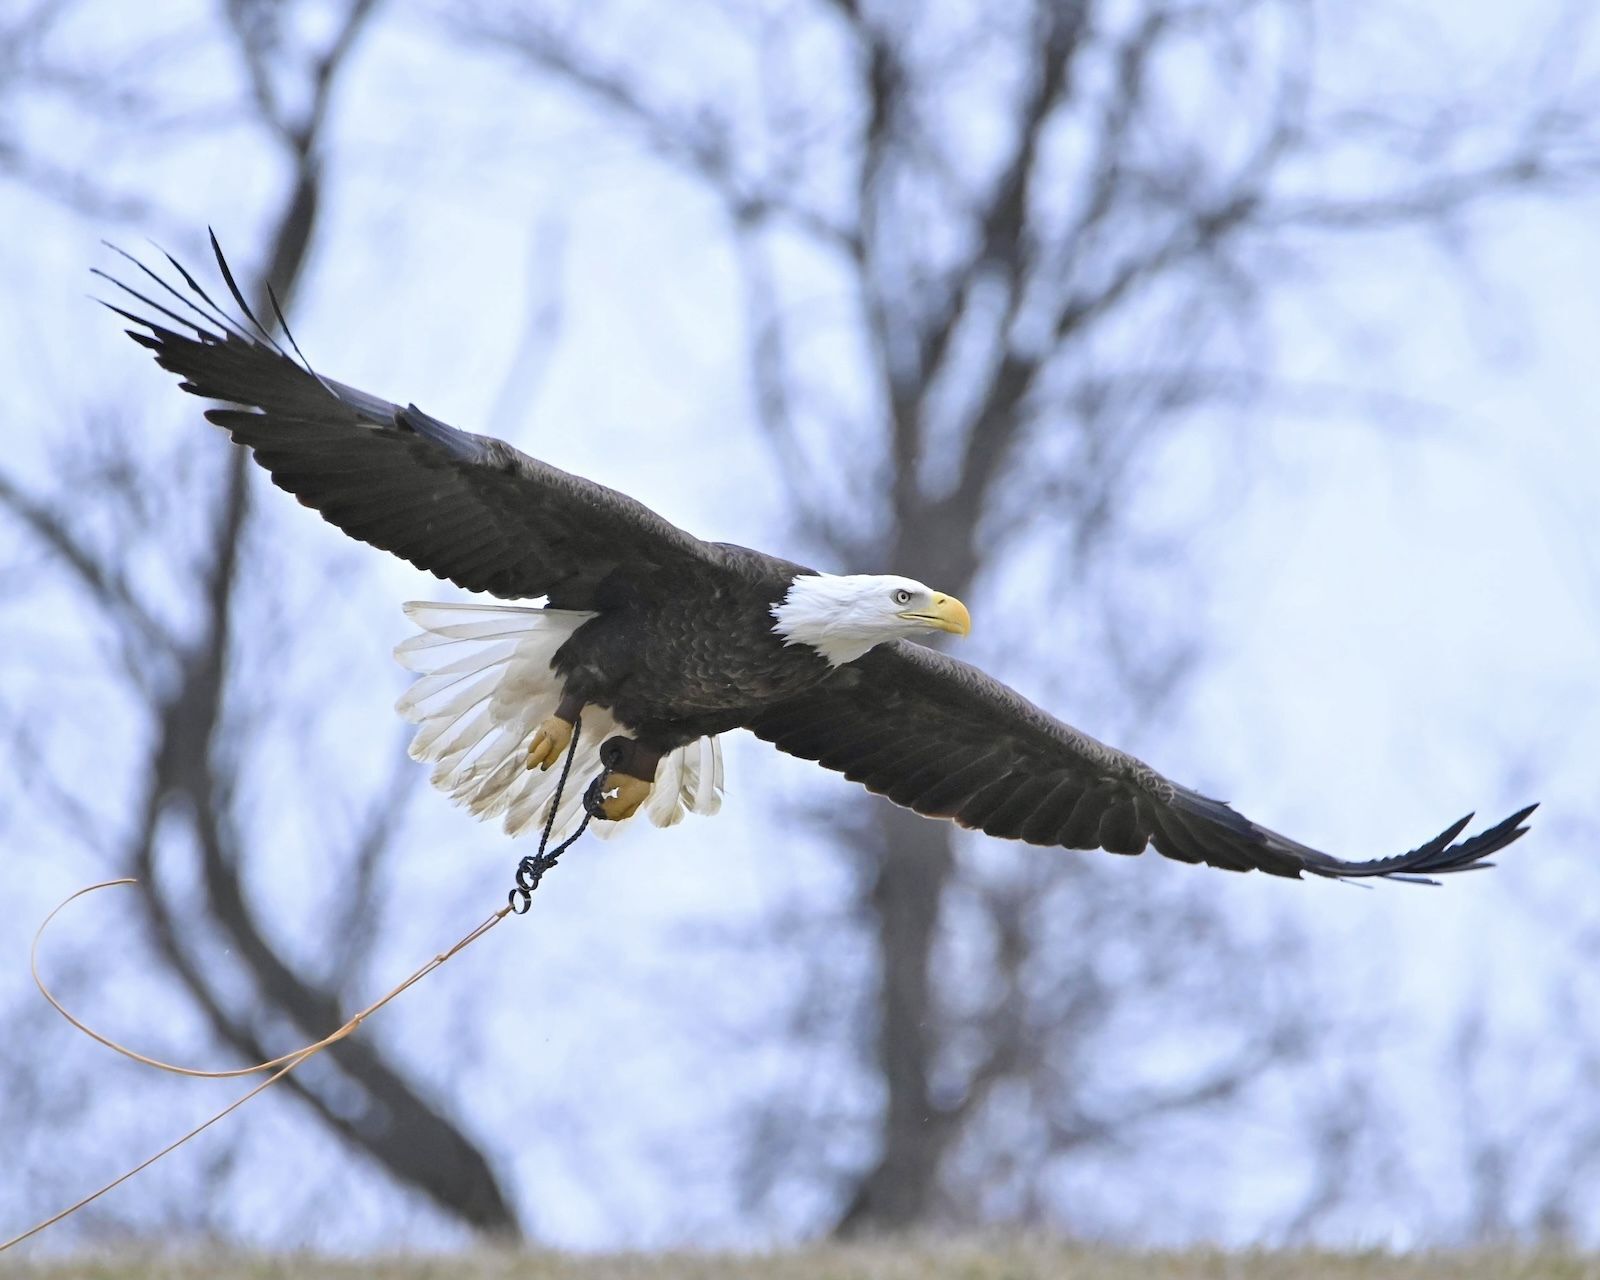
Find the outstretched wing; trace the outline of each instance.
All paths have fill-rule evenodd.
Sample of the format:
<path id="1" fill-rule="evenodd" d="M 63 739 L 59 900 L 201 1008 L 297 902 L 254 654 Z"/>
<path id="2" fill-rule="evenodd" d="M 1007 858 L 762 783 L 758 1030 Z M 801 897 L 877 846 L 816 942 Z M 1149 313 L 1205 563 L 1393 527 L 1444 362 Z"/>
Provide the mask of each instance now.
<path id="1" fill-rule="evenodd" d="M 213 237 L 217 263 L 243 318 L 231 318 L 172 257 L 167 260 L 183 281 L 180 288 L 129 256 L 146 292 L 99 272 L 146 310 L 111 309 L 140 326 L 127 332 L 197 396 L 249 407 L 207 410 L 206 417 L 250 449 L 279 485 L 347 533 L 469 589 L 512 598 L 547 596 L 557 608 L 592 609 L 598 585 L 624 565 L 636 589 L 648 590 L 664 571 L 715 559 L 713 550 L 630 497 L 529 457 L 500 440 L 459 431 L 411 406 L 400 406 L 318 375 L 286 353 L 252 315 Z"/>
<path id="2" fill-rule="evenodd" d="M 1225 804 L 1173 783 L 1140 761 L 1061 723 L 1011 689 L 971 666 L 921 646 L 897 641 L 837 669 L 820 687 L 760 715 L 748 727 L 786 752 L 821 763 L 901 805 L 996 836 L 1043 845 L 1139 854 L 1150 844 L 1166 857 L 1239 871 L 1256 869 L 1297 879 L 1303 872 L 1331 878 L 1381 877 L 1416 880 L 1473 867 L 1523 834 L 1532 805 L 1470 840 L 1452 844 L 1470 819 L 1465 818 L 1409 853 L 1365 862 L 1345 862 L 1259 826 Z"/>

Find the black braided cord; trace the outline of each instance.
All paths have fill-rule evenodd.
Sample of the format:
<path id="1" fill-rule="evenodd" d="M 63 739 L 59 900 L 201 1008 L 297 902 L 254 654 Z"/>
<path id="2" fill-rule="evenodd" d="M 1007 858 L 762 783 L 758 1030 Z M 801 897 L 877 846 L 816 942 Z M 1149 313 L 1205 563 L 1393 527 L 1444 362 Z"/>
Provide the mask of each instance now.
<path id="1" fill-rule="evenodd" d="M 522 915 L 529 910 L 533 893 L 538 887 L 544 875 L 555 866 L 561 855 L 583 835 L 595 811 L 587 802 L 584 806 L 584 817 L 573 834 L 552 850 L 547 849 L 581 735 L 581 713 L 574 718 L 571 738 L 550 804 L 537 852 L 521 859 L 515 873 L 515 887 L 508 893 L 508 904 L 513 914 Z"/>

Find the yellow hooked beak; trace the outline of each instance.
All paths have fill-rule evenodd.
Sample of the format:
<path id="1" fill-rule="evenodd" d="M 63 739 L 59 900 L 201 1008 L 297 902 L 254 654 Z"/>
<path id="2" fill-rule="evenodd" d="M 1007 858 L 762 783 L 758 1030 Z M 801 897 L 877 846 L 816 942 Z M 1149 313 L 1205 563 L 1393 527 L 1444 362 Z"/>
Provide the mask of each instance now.
<path id="1" fill-rule="evenodd" d="M 969 611 L 959 599 L 942 594 L 935 594 L 930 607 L 926 610 L 901 612 L 900 617 L 931 628 L 964 636 L 970 634 L 971 622 Z"/>

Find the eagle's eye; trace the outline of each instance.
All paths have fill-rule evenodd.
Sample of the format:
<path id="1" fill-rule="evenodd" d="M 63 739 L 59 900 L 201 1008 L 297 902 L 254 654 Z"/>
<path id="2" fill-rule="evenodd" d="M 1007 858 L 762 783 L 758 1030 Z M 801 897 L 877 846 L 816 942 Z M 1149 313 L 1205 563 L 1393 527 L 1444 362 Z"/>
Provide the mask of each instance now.
<path id="1" fill-rule="evenodd" d="M 893 598 L 895 602 L 900 605 L 904 605 L 909 603 L 911 599 L 911 592 L 903 588 L 895 590 Z"/>

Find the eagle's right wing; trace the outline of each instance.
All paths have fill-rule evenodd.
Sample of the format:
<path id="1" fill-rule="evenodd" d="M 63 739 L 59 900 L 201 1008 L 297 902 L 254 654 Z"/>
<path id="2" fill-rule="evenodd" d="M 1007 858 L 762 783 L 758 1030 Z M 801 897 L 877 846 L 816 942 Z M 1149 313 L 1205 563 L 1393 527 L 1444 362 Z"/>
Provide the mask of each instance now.
<path id="1" fill-rule="evenodd" d="M 249 448 L 278 484 L 351 536 L 382 548 L 464 588 L 508 598 L 547 596 L 554 607 L 592 609 L 597 585 L 621 566 L 645 590 L 671 571 L 716 561 L 718 553 L 632 498 L 529 457 L 502 441 L 457 430 L 411 406 L 403 407 L 328 379 L 295 362 L 254 320 L 213 237 L 219 268 L 245 320 L 231 319 L 175 260 L 167 259 L 183 278 L 183 290 L 129 258 L 174 305 L 169 306 L 109 275 L 98 273 L 143 305 L 147 314 L 111 307 L 138 327 L 127 332 L 196 395 L 249 408 L 207 410 L 206 417 Z"/>

